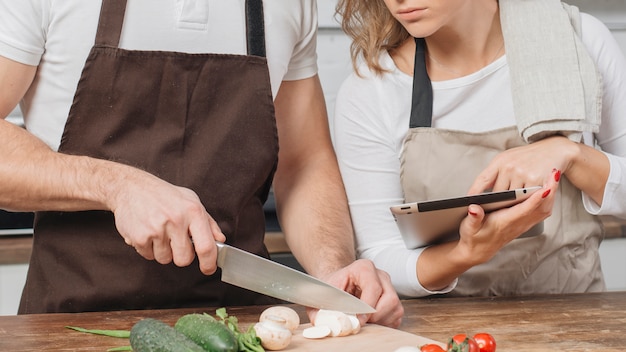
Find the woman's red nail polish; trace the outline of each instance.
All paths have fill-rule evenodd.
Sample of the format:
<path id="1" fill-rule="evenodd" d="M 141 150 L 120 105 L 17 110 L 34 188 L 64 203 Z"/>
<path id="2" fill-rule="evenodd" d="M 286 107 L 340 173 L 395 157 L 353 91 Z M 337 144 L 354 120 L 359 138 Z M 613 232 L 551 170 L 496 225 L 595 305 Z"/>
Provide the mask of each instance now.
<path id="1" fill-rule="evenodd" d="M 554 177 L 555 181 L 558 182 L 560 181 L 561 176 L 561 172 L 560 170 L 556 170 Z"/>
<path id="2" fill-rule="evenodd" d="M 550 189 L 546 190 L 542 195 L 542 198 L 545 198 L 550 194 L 551 190 Z"/>

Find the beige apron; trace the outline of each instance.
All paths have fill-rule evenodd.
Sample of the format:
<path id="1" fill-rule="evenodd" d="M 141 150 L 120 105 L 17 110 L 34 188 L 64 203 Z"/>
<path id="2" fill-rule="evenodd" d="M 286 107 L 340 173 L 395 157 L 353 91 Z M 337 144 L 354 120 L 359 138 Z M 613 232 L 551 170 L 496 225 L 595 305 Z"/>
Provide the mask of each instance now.
<path id="1" fill-rule="evenodd" d="M 478 296 L 601 291 L 605 289 L 598 250 L 602 235 L 601 223 L 584 209 L 581 200 L 581 192 L 562 177 L 551 216 L 544 221 L 544 230 L 541 235 L 514 240 L 504 247 L 488 262 L 474 267 L 461 275 L 457 287 L 448 295 Z M 516 127 L 507 128 L 483 133 L 475 133 L 431 128 L 432 108 L 432 89 L 425 69 L 423 39 L 416 39 L 417 45 L 415 63 L 413 106 L 411 116 L 411 127 L 405 139 L 401 159 L 401 182 L 407 202 L 466 194 L 476 175 L 484 169 L 495 155 L 505 150 L 526 144 Z"/>

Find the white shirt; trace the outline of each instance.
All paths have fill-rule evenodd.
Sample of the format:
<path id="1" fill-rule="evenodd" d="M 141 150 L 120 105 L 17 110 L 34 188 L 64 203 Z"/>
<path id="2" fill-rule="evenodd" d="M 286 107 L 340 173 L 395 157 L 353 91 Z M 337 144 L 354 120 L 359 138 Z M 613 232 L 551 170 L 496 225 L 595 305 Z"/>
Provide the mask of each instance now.
<path id="1" fill-rule="evenodd" d="M 351 214 L 356 233 L 358 255 L 373 261 L 379 268 L 388 272 L 399 295 L 413 297 L 432 294 L 421 286 L 416 278 L 416 264 L 422 249 L 407 250 L 388 207 L 404 202 L 400 179 L 400 155 L 402 151 L 402 142 L 408 130 L 412 89 L 412 77 L 401 72 L 385 51 L 381 56 L 381 64 L 389 73 L 377 77 L 363 63 L 359 68 L 362 78 L 354 74 L 347 78 L 339 92 L 332 124 L 333 138 L 350 205 Z M 582 13 L 583 41 L 602 75 L 604 87 L 602 124 L 596 136 L 586 135 L 585 143 L 592 145 L 596 141 L 609 156 L 611 169 L 601 208 L 584 194 L 583 199 L 586 209 L 593 214 L 610 214 L 626 217 L 626 126 L 626 59 L 609 31 L 599 20 Z M 478 132 L 482 132 L 515 125 L 508 67 L 506 57 L 502 57 L 483 69 L 467 76 L 452 80 L 433 82 L 433 127 Z M 453 284 L 444 291 L 453 289 Z"/>
<path id="2" fill-rule="evenodd" d="M 39 65 L 35 80 L 20 105 L 27 129 L 56 150 L 58 146 L 81 72 L 88 54 L 94 42 L 101 5 L 101 1 L 85 0 L 0 0 L 0 55 L 28 65 Z M 128 0 L 120 44 L 120 48 L 135 50 L 158 50 L 194 53 L 213 53 L 246 54 L 245 20 L 244 13 L 245 0 Z M 267 58 L 273 95 L 275 96 L 283 80 L 296 80 L 311 77 L 317 73 L 316 41 L 317 21 L 316 0 L 272 0 L 264 2 Z"/>

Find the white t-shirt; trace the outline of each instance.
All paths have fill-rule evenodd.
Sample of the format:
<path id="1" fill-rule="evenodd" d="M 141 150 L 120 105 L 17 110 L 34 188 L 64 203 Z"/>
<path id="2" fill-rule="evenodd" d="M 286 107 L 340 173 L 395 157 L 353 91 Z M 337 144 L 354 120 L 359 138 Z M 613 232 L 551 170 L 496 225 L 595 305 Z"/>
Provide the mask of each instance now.
<path id="1" fill-rule="evenodd" d="M 83 0 L 42 1 L 38 0 L 0 0 L 0 55 L 28 65 L 39 65 L 35 81 L 20 104 L 27 129 L 57 150 L 81 72 L 94 41 L 102 1 Z M 128 0 L 120 44 L 121 48 L 135 50 L 158 50 L 194 53 L 246 54 L 245 17 L 245 0 Z M 283 80 L 296 80 L 311 77 L 317 73 L 316 41 L 317 21 L 317 9 L 315 0 L 272 0 L 264 2 L 264 10 L 267 58 L 273 95 L 275 96 Z"/>
<path id="2" fill-rule="evenodd" d="M 386 52 L 381 54 L 381 65 L 391 72 L 376 77 L 363 63 L 359 68 L 363 78 L 353 74 L 342 84 L 338 96 L 332 125 L 333 138 L 349 200 L 352 218 L 357 238 L 357 250 L 360 257 L 371 259 L 379 268 L 388 272 L 398 293 L 404 296 L 423 296 L 432 293 L 424 289 L 416 279 L 416 262 L 422 250 L 407 250 L 389 209 L 391 205 L 400 204 L 404 200 L 400 180 L 400 157 L 403 139 L 408 131 L 412 89 L 412 77 L 399 70 Z M 586 209 L 593 214 L 612 214 L 626 217 L 626 112 L 626 60 L 612 35 L 602 23 L 589 15 L 582 14 L 583 41 L 595 62 L 603 78 L 604 88 L 602 123 L 598 134 L 585 136 L 585 142 L 592 145 L 596 140 L 609 157 L 611 169 L 601 208 L 587 197 L 583 196 Z M 433 82 L 433 127 L 478 132 L 486 131 L 515 125 L 508 67 L 505 56 L 477 72 L 457 79 Z"/>

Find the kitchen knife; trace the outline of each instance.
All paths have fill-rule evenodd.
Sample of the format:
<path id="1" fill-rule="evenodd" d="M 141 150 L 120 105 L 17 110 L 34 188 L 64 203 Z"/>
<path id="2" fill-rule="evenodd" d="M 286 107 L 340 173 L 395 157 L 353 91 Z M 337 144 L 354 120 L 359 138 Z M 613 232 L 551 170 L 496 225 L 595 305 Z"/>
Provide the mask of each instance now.
<path id="1" fill-rule="evenodd" d="M 222 271 L 222 281 L 237 286 L 286 301 L 314 308 L 340 311 L 350 314 L 372 313 L 376 310 L 356 297 L 309 275 L 288 267 L 242 250 L 222 243 L 218 243 L 218 265 Z"/>

